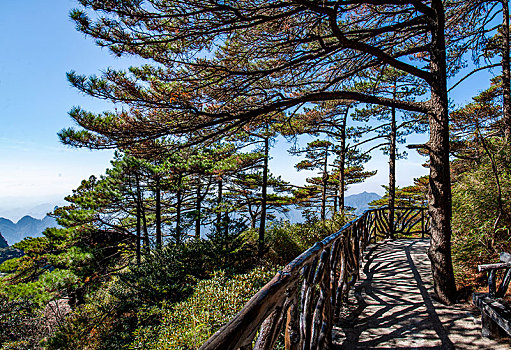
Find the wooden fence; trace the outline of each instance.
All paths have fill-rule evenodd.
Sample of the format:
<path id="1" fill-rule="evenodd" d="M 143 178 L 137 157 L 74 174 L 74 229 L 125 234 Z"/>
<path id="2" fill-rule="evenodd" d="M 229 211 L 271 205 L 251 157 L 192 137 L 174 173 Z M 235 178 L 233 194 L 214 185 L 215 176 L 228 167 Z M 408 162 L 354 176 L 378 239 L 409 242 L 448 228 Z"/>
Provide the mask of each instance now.
<path id="1" fill-rule="evenodd" d="M 389 222 L 394 221 L 394 233 L 401 235 L 419 235 L 423 237 L 428 231 L 427 209 L 415 207 L 413 208 L 395 208 L 394 220 L 389 220 L 389 209 L 385 208 L 369 210 L 359 217 L 345 225 L 337 232 L 316 243 L 292 261 L 258 292 L 251 299 L 239 313 L 212 336 L 201 346 L 200 350 L 271 349 L 278 343 L 288 350 L 325 349 L 331 341 L 332 324 L 337 320 L 342 305 L 346 302 L 349 290 L 353 287 L 359 276 L 359 271 L 364 250 L 369 243 L 381 240 L 389 237 Z"/>

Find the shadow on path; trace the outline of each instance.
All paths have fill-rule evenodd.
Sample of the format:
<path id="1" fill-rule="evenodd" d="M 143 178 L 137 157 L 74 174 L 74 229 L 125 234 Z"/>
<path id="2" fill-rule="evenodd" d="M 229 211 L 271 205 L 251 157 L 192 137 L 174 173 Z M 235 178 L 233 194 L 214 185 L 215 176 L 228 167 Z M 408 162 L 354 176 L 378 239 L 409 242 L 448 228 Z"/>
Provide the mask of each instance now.
<path id="1" fill-rule="evenodd" d="M 431 279 L 430 264 L 426 254 L 429 240 L 422 239 L 388 241 L 372 246 L 367 254 L 362 276 L 350 298 L 351 303 L 343 312 L 342 319 L 333 330 L 334 349 L 500 349 L 511 349 L 505 344 L 500 344 L 480 337 L 480 323 L 460 305 L 450 306 L 441 305 L 431 298 Z"/>

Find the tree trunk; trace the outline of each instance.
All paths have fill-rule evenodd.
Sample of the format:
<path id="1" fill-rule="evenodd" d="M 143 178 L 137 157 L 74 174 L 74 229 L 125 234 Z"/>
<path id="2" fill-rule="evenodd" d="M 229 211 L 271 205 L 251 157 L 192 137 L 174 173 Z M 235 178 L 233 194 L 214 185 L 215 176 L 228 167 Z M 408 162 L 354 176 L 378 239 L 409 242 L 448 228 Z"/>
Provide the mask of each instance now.
<path id="1" fill-rule="evenodd" d="M 253 203 L 250 199 L 247 199 L 247 211 L 250 217 L 250 227 L 253 229 L 257 228 L 256 227 L 256 225 L 259 214 L 257 211 L 257 203 Z M 253 208 L 254 206 L 256 210 L 254 212 Z"/>
<path id="2" fill-rule="evenodd" d="M 150 242 L 148 230 L 147 225 L 147 221 L 145 212 L 144 201 L 144 195 L 142 189 L 140 185 L 140 180 L 137 173 L 137 181 L 138 189 L 137 187 L 138 201 L 139 203 L 142 222 L 143 231 L 144 235 L 143 239 L 144 245 L 144 249 L 146 253 L 149 253 L 150 249 Z"/>
<path id="3" fill-rule="evenodd" d="M 436 22 L 432 31 L 431 50 L 431 71 L 433 78 L 431 85 L 431 111 L 429 115 L 430 137 L 429 143 L 430 163 L 430 172 L 428 197 L 429 205 L 429 213 L 431 220 L 431 240 L 428 254 L 431 261 L 434 289 L 437 297 L 442 303 L 451 304 L 456 301 L 456 287 L 454 277 L 451 254 L 451 193 L 449 151 L 449 126 L 448 101 L 446 83 L 446 57 L 444 32 L 445 24 L 444 10 L 442 0 L 432 0 L 432 7 L 435 12 Z"/>
<path id="4" fill-rule="evenodd" d="M 502 0 L 502 11 L 503 15 L 502 32 L 503 39 L 502 48 L 502 78 L 503 100 L 503 117 L 505 137 L 507 142 L 511 142 L 511 94 L 510 71 L 510 45 L 509 22 L 509 7 L 508 0 Z"/>
<path id="5" fill-rule="evenodd" d="M 156 209 L 156 247 L 157 249 L 161 249 L 162 245 L 162 241 L 161 220 L 161 198 L 160 179 L 159 175 L 156 176 L 155 185 Z"/>
<path id="6" fill-rule="evenodd" d="M 216 220 L 217 226 L 217 231 L 220 232 L 222 225 L 222 218 L 221 205 L 223 200 L 222 196 L 223 184 L 223 182 L 221 178 L 218 182 L 217 205 L 217 216 Z"/>
<path id="7" fill-rule="evenodd" d="M 136 187 L 136 232 L 137 236 L 136 249 L 136 258 L 137 264 L 140 264 L 141 260 L 141 198 L 139 178 L 137 173 L 135 173 Z"/>
<path id="8" fill-rule="evenodd" d="M 178 180 L 178 189 L 176 195 L 176 215 L 175 236 L 175 243 L 180 245 L 181 241 L 181 220 L 182 198 L 182 187 L 181 189 L 182 181 L 182 176 L 180 173 Z"/>
<path id="9" fill-rule="evenodd" d="M 504 213 L 504 206 L 502 196 L 502 190 L 498 167 L 495 157 L 490 150 L 482 134 L 477 127 L 477 132 L 481 141 L 481 143 L 490 161 L 496 185 L 497 193 L 497 199 L 496 197 L 497 206 L 496 219 L 494 223 L 493 229 L 493 233 L 491 241 L 488 247 L 491 250 L 495 251 L 495 243 L 497 230 Z"/>
<path id="10" fill-rule="evenodd" d="M 267 197 L 268 175 L 268 168 L 269 146 L 269 140 L 268 136 L 265 136 L 264 141 L 264 147 L 263 170 L 262 182 L 261 201 L 261 216 L 259 229 L 258 246 L 258 255 L 260 259 L 264 254 L 264 241 L 266 222 L 266 215 Z"/>
<path id="11" fill-rule="evenodd" d="M 338 189 L 339 195 L 339 211 L 344 218 L 345 206 L 345 192 L 344 194 L 345 188 L 345 175 L 344 171 L 345 169 L 346 147 L 346 128 L 347 118 L 349 111 L 349 106 L 347 106 L 346 111 L 343 117 L 343 120 L 341 124 L 341 131 L 340 148 L 341 150 L 339 156 L 339 185 Z"/>
<path id="12" fill-rule="evenodd" d="M 141 205 L 142 219 L 144 235 L 144 248 L 147 254 L 150 250 L 150 242 L 148 230 L 147 223 L 146 213 L 143 200 L 144 199 L 142 195 L 141 201 Z"/>
<path id="13" fill-rule="evenodd" d="M 199 174 L 197 177 L 196 204 L 195 213 L 195 238 L 198 239 L 200 238 L 201 220 L 201 206 L 202 202 L 201 191 L 201 178 Z"/>
<path id="14" fill-rule="evenodd" d="M 323 167 L 322 182 L 322 188 L 321 209 L 321 219 L 323 222 L 326 218 L 326 198 L 327 194 L 328 176 L 327 170 L 328 162 L 328 150 L 329 149 L 325 148 L 324 161 Z"/>
<path id="15" fill-rule="evenodd" d="M 395 198 L 395 182 L 396 184 L 395 175 L 396 153 L 396 140 L 397 136 L 396 117 L 396 111 L 395 107 L 391 107 L 391 128 L 389 144 L 389 200 L 388 204 L 389 208 L 389 234 L 391 239 L 395 238 L 394 216 Z M 396 94 L 397 88 L 396 86 L 397 82 L 394 83 L 393 99 L 396 99 Z"/>
<path id="16" fill-rule="evenodd" d="M 334 208 L 333 212 L 336 213 L 338 212 L 338 196 L 339 196 L 338 192 L 338 188 L 336 189 L 335 190 L 334 195 L 333 199 L 334 197 Z"/>

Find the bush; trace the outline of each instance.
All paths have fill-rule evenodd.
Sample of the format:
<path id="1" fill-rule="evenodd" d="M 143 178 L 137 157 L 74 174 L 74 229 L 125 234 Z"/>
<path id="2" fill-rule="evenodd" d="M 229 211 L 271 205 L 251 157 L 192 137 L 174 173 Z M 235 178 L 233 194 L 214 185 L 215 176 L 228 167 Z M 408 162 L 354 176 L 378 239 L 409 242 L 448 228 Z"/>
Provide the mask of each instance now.
<path id="1" fill-rule="evenodd" d="M 159 304 L 164 301 L 169 302 L 174 302 L 185 299 L 192 291 L 192 287 L 195 282 L 195 278 L 204 274 L 201 261 L 195 261 L 195 253 L 201 254 L 196 250 L 196 246 L 181 245 L 177 246 L 173 245 L 152 252 L 145 257 L 140 265 L 133 264 L 128 270 L 118 275 L 118 280 L 111 290 L 113 296 L 132 303 L 134 307 L 142 305 L 154 306 Z"/>
<path id="2" fill-rule="evenodd" d="M 10 301 L 4 296 L 0 296 L 0 341 L 1 349 L 9 350 L 26 349 L 40 349 L 39 343 L 46 334 L 42 325 L 43 319 L 36 307 L 33 303 L 27 300 L 22 300 Z"/>
<path id="3" fill-rule="evenodd" d="M 221 225 L 215 225 L 215 227 L 207 236 L 208 239 L 204 241 L 206 248 L 206 254 L 211 271 L 216 270 L 224 270 L 231 273 L 236 273 L 245 272 L 253 268 L 256 264 L 257 246 L 257 241 L 252 239 L 254 232 L 253 230 L 249 230 L 244 220 L 233 218 L 227 215 Z"/>
<path id="4" fill-rule="evenodd" d="M 140 265 L 133 265 L 120 273 L 86 298 L 86 303 L 80 306 L 68 317 L 67 321 L 48 342 L 48 349 L 122 349 L 126 348 L 141 349 L 196 349 L 219 328 L 239 311 L 251 297 L 275 275 L 277 269 L 261 267 L 256 268 L 245 274 L 234 274 L 249 268 L 256 261 L 250 255 L 256 252 L 257 232 L 249 230 L 242 233 L 240 224 L 237 228 L 229 229 L 225 236 L 219 234 L 211 240 L 192 240 L 182 245 L 169 245 L 146 256 Z M 279 222 L 270 227 L 266 236 L 267 252 L 264 262 L 271 265 L 288 263 L 311 245 L 339 229 L 345 220 L 336 219 L 322 223 L 294 224 Z M 208 280 L 200 280 L 208 277 L 209 272 L 219 266 L 226 268 Z"/>
<path id="5" fill-rule="evenodd" d="M 452 221 L 453 236 L 452 241 L 452 251 L 457 280 L 462 284 L 478 284 L 479 280 L 473 282 L 473 275 L 477 274 L 475 270 L 478 264 L 498 261 L 498 252 L 511 250 L 511 238 L 509 231 L 511 224 L 511 175 L 509 171 L 508 153 L 505 147 L 501 153 L 495 153 L 496 162 L 499 166 L 499 179 L 501 184 L 504 214 L 495 228 L 497 213 L 497 187 L 488 157 L 484 157 L 477 163 L 473 164 L 456 177 L 452 191 L 453 210 Z"/>
<path id="6" fill-rule="evenodd" d="M 258 290 L 262 288 L 277 272 L 277 268 L 269 268 L 259 267 L 246 274 L 233 275 L 230 279 L 224 272 L 216 272 L 212 279 L 199 282 L 194 289 L 194 293 L 186 300 L 173 305 L 168 305 L 163 313 L 162 325 L 158 327 L 148 327 L 139 329 L 136 333 L 137 337 L 131 347 L 135 349 L 197 349 L 215 332 L 238 312 Z"/>
<path id="7" fill-rule="evenodd" d="M 133 334 L 138 327 L 152 327 L 160 324 L 160 312 L 162 305 L 167 305 L 183 300 L 193 292 L 193 285 L 197 282 L 197 278 L 205 277 L 205 272 L 203 252 L 204 248 L 200 241 L 180 245 L 170 245 L 152 252 L 145 257 L 140 265 L 134 264 L 119 274 L 99 290 L 87 298 L 86 304 L 77 308 L 68 321 L 55 335 L 49 342 L 50 349 L 76 349 L 80 348 L 97 349 L 117 349 L 126 348 L 133 340 Z"/>
<path id="8" fill-rule="evenodd" d="M 330 235 L 338 231 L 347 220 L 348 218 L 337 216 L 332 219 L 323 222 L 319 221 L 312 222 L 301 224 L 303 223 L 292 224 L 287 221 L 280 221 L 274 222 L 267 231 L 266 236 L 266 246 L 267 248 L 266 259 L 275 264 L 284 265 L 290 262 L 304 251 L 309 248 L 317 242 Z"/>

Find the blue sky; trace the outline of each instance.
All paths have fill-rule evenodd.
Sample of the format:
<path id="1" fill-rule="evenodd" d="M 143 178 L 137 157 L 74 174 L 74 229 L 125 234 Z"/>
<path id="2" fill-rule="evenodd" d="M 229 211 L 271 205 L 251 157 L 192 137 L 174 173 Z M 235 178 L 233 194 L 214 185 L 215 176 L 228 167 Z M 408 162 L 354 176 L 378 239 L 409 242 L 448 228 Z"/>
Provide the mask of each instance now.
<path id="1" fill-rule="evenodd" d="M 2 0 L 0 6 L 0 46 L 2 50 L 0 57 L 0 163 L 2 167 L 0 174 L 0 216 L 15 218 L 12 209 L 20 207 L 22 211 L 42 203 L 60 204 L 64 196 L 79 184 L 81 180 L 93 174 L 103 174 L 113 154 L 109 151 L 93 151 L 70 148 L 59 143 L 57 135 L 58 130 L 74 125 L 66 113 L 74 106 L 81 106 L 89 110 L 99 112 L 112 106 L 82 95 L 70 86 L 66 79 L 66 72 L 74 70 L 81 74 L 99 74 L 108 67 L 124 68 L 137 63 L 131 59 L 113 57 L 107 50 L 97 47 L 93 40 L 76 31 L 73 23 L 69 18 L 69 10 L 78 5 L 72 0 L 54 0 L 50 1 L 32 0 Z M 299 159 L 287 155 L 287 146 L 281 141 L 275 146 L 271 163 L 272 171 L 287 180 L 302 183 L 307 173 L 295 173 L 293 166 Z M 348 193 L 356 193 L 364 191 L 382 193 L 381 185 L 387 182 L 387 159 L 376 151 L 367 169 L 378 169 L 378 174 L 363 184 L 352 186 Z M 413 178 L 428 173 L 421 165 L 425 159 L 417 156 L 415 151 L 409 151 L 409 158 L 399 162 L 397 168 L 397 181 L 400 186 L 412 184 Z M 486 72 L 468 80 L 450 96 L 458 105 L 470 98 L 472 93 L 486 88 L 489 84 Z M 427 135 L 409 137 L 411 143 L 425 142 Z"/>
<path id="2" fill-rule="evenodd" d="M 92 110 L 100 111 L 107 106 L 103 103 L 82 95 L 69 86 L 65 74 L 71 70 L 93 74 L 109 66 L 123 66 L 123 61 L 110 56 L 106 50 L 96 47 L 92 41 L 76 31 L 68 13 L 76 4 L 70 0 L 37 1 L 33 0 L 21 1 L 7 0 L 0 3 L 0 46 L 3 50 L 0 59 L 0 161 L 2 168 L 0 174 L 0 217 L 7 208 L 32 206 L 44 202 L 55 202 L 78 185 L 80 180 L 90 175 L 103 173 L 111 157 L 111 152 L 96 152 L 72 149 L 60 144 L 56 133 L 62 128 L 73 125 L 66 113 L 75 105 L 83 105 Z"/>

